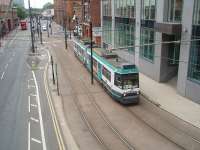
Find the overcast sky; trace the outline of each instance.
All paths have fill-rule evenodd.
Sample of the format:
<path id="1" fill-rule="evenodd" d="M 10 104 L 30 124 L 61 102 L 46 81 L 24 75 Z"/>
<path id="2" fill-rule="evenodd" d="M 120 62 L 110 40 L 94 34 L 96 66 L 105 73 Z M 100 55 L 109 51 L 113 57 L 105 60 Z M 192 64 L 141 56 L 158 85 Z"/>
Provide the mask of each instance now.
<path id="1" fill-rule="evenodd" d="M 30 0 L 31 4 L 31 7 L 36 8 L 42 8 L 45 3 L 49 2 L 53 3 L 53 0 Z M 28 0 L 24 0 L 25 4 L 25 7 L 28 8 Z"/>

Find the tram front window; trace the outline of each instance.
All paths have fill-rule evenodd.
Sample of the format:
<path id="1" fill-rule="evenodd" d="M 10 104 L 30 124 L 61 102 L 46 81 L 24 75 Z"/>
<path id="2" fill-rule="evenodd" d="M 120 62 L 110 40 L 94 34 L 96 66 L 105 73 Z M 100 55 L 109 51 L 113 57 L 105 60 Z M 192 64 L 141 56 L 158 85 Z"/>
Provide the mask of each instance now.
<path id="1" fill-rule="evenodd" d="M 138 74 L 123 74 L 125 75 L 117 74 L 116 72 L 115 77 L 115 85 L 119 87 L 121 89 L 125 89 L 123 90 L 138 88 L 139 86 L 139 78 Z"/>

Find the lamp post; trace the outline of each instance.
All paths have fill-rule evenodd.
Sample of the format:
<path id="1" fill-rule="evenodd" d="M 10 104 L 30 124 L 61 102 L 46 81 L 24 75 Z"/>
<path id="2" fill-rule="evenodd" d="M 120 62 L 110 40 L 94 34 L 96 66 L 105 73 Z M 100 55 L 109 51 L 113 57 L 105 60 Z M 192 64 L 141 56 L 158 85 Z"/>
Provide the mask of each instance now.
<path id="1" fill-rule="evenodd" d="M 32 13 L 30 5 L 30 0 L 28 0 L 29 11 L 30 21 L 30 26 L 31 34 L 32 48 L 32 53 L 35 53 L 34 38 L 33 35 L 32 20 L 33 18 L 32 17 Z"/>

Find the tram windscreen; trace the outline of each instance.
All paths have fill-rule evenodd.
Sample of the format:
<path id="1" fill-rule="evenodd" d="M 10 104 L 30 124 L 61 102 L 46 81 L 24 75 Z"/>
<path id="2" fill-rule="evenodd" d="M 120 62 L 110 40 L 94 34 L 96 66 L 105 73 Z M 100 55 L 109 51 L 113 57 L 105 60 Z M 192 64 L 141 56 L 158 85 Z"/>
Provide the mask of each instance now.
<path id="1" fill-rule="evenodd" d="M 116 72 L 115 77 L 115 85 L 122 89 L 126 90 L 127 89 L 131 89 L 138 88 L 139 86 L 139 75 L 137 74 L 122 74 L 124 75 L 118 74 Z"/>

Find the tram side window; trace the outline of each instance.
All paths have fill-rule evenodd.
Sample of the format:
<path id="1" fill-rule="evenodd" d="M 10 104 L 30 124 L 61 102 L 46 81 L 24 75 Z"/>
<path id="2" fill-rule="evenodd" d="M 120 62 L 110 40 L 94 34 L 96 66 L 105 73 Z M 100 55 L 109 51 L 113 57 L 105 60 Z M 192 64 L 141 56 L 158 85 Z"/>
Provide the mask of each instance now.
<path id="1" fill-rule="evenodd" d="M 121 89 L 122 89 L 122 79 L 120 74 L 115 73 L 115 79 L 114 84 Z"/>
<path id="2" fill-rule="evenodd" d="M 111 72 L 108 70 L 103 66 L 102 73 L 104 76 L 105 77 L 110 81 L 111 81 Z"/>
<path id="3" fill-rule="evenodd" d="M 97 72 L 97 62 L 94 58 L 93 60 L 93 66 L 95 71 Z"/>

